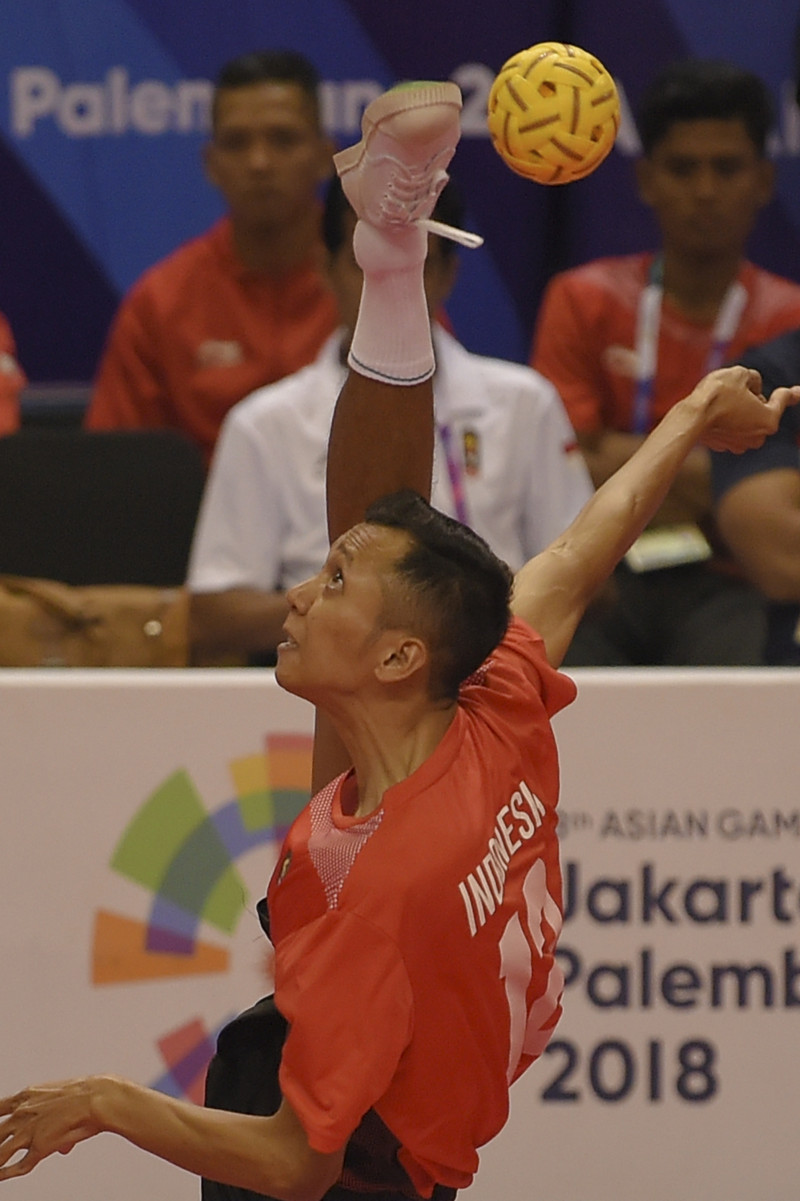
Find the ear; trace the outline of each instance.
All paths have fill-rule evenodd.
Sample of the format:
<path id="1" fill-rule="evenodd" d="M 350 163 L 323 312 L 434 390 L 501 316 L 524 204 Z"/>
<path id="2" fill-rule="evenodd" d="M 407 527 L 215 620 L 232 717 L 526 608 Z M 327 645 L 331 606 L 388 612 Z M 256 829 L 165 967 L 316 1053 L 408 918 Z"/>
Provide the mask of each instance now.
<path id="1" fill-rule="evenodd" d="M 424 642 L 419 638 L 400 631 L 387 632 L 385 643 L 380 652 L 379 658 L 374 670 L 377 681 L 389 685 L 409 680 L 417 673 L 423 671 L 428 666 L 430 659 L 428 649 Z"/>

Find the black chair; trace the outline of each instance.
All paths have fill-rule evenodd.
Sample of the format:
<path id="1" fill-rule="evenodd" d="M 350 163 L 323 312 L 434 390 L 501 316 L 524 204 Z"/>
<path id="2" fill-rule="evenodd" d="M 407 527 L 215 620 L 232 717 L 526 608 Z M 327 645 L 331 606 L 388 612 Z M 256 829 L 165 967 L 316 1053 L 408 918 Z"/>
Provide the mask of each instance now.
<path id="1" fill-rule="evenodd" d="M 98 432 L 75 429 L 34 428 L 0 438 L 0 573 L 46 578 L 76 585 L 103 584 L 140 584 L 173 587 L 184 583 L 194 526 L 205 480 L 205 467 L 199 448 L 177 432 L 162 430 Z"/>
<path id="2" fill-rule="evenodd" d="M 90 383 L 75 382 L 29 384 L 22 392 L 20 399 L 21 428 L 25 429 L 34 428 L 60 429 L 81 427 L 91 397 L 92 387 Z"/>

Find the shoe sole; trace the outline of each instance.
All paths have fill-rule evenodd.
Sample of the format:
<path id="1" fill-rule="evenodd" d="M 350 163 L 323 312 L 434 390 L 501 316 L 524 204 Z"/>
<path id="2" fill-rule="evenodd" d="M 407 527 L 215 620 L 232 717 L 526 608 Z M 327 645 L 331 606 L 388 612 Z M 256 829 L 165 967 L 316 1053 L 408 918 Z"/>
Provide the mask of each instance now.
<path id="1" fill-rule="evenodd" d="M 431 82 L 398 86 L 381 95 L 368 105 L 362 117 L 362 138 L 358 143 L 341 151 L 334 155 L 334 164 L 339 175 L 356 168 L 364 156 L 371 133 L 382 123 L 393 117 L 436 106 L 450 106 L 460 112 L 462 105 L 461 91 L 456 84 L 450 82 L 436 83 Z M 416 131 L 413 122 L 408 122 L 403 135 L 411 141 L 421 138 L 425 141 L 431 140 L 438 135 L 439 130 L 431 127 L 429 122 L 421 120 Z M 448 113 L 444 124 L 451 119 Z"/>

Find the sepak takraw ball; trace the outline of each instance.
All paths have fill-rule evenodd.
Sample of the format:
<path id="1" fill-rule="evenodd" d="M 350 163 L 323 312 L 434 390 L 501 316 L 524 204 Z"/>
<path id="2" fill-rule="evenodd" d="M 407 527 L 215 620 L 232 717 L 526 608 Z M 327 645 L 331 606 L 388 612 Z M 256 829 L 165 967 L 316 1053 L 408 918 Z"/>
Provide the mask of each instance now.
<path id="1" fill-rule="evenodd" d="M 605 159 L 613 145 L 620 123 L 619 97 L 613 78 L 595 56 L 575 46 L 556 42 L 538 43 L 508 59 L 496 76 L 488 99 L 488 125 L 495 149 L 511 169 L 521 175 L 543 184 L 564 184 L 588 175 Z"/>

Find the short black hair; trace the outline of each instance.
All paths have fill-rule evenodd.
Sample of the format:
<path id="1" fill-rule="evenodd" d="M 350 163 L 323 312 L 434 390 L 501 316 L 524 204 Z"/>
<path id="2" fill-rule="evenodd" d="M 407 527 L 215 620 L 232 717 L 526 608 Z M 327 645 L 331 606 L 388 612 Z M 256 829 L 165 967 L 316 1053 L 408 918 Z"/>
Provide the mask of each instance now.
<path id="1" fill-rule="evenodd" d="M 297 51 L 286 49 L 271 49 L 246 53 L 226 62 L 219 71 L 214 83 L 214 103 L 219 92 L 264 83 L 276 82 L 297 85 L 310 100 L 318 123 L 320 117 L 319 94 L 320 77 L 316 68 L 306 57 Z M 212 106 L 212 117 L 216 107 L 215 102 Z"/>
<path id="2" fill-rule="evenodd" d="M 327 187 L 322 220 L 322 234 L 324 243 L 330 255 L 335 256 L 344 244 L 348 235 L 346 217 L 354 213 L 343 191 L 339 177 L 334 174 Z M 462 201 L 453 180 L 449 179 L 437 200 L 432 216 L 437 220 L 458 228 L 463 228 L 464 220 L 464 211 Z M 452 240 L 441 238 L 441 254 L 444 259 L 450 259 L 456 252 L 457 246 Z"/>
<path id="3" fill-rule="evenodd" d="M 410 549 L 396 562 L 391 585 L 387 585 L 385 620 L 392 625 L 409 621 L 426 641 L 432 662 L 430 692 L 432 700 L 457 698 L 459 687 L 484 661 L 502 639 L 509 625 L 512 571 L 473 530 L 435 509 L 416 493 L 406 489 L 377 500 L 367 511 L 366 522 L 404 531 L 411 539 Z"/>
<path id="4" fill-rule="evenodd" d="M 690 58 L 672 63 L 666 67 L 652 80 L 640 100 L 637 116 L 637 127 L 645 155 L 650 155 L 676 122 L 706 119 L 741 120 L 759 155 L 763 157 L 766 151 L 767 138 L 774 120 L 774 109 L 767 87 L 759 76 L 728 61 Z"/>

